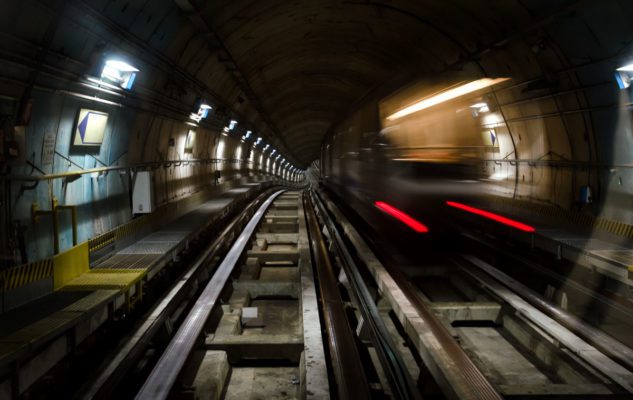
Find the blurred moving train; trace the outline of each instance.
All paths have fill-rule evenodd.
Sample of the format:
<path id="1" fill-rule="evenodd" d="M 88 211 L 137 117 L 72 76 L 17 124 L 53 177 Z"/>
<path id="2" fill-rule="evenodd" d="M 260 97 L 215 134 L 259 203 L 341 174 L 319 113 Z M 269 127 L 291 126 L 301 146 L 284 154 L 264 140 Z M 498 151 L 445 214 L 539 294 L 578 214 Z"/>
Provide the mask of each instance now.
<path id="1" fill-rule="evenodd" d="M 472 78 L 454 77 L 441 85 L 421 82 L 405 87 L 385 96 L 375 96 L 364 102 L 332 129 L 323 142 L 320 162 L 321 184 L 351 207 L 376 230 L 393 229 L 411 233 L 404 225 L 393 222 L 393 218 L 385 218 L 384 213 L 391 214 L 417 232 L 443 232 L 447 227 L 442 215 L 446 210 L 446 201 L 473 202 L 485 189 L 487 174 L 482 161 L 493 158 L 499 151 L 498 126 L 489 124 L 490 118 L 497 110 L 494 86 L 506 82 L 508 78 Z M 426 230 L 409 224 L 413 219 L 422 222 Z"/>

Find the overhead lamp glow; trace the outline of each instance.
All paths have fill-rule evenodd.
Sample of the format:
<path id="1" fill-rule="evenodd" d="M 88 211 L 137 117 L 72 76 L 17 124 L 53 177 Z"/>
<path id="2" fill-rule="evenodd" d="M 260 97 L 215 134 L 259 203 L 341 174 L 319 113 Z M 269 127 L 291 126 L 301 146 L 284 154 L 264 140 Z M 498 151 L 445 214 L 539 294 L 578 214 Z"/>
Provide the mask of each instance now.
<path id="1" fill-rule="evenodd" d="M 633 79 L 633 64 L 629 64 L 616 69 L 615 76 L 618 86 L 621 90 L 629 88 Z"/>
<path id="2" fill-rule="evenodd" d="M 633 63 L 617 68 L 617 71 L 626 72 L 633 72 Z"/>
<path id="3" fill-rule="evenodd" d="M 139 72 L 139 69 L 123 61 L 110 59 L 106 61 L 105 65 L 111 68 L 117 69 L 118 71 L 123 72 Z"/>
<path id="4" fill-rule="evenodd" d="M 212 108 L 213 107 L 206 102 L 207 101 L 201 100 L 197 100 L 195 104 L 194 103 L 194 107 L 197 107 L 197 111 L 193 112 L 190 114 L 190 118 L 198 122 L 203 119 L 208 117 L 209 112 Z"/>
<path id="5" fill-rule="evenodd" d="M 125 89 L 130 90 L 132 87 L 136 78 L 136 73 L 140 71 L 135 67 L 123 61 L 111 59 L 106 61 L 101 73 L 101 79 L 105 79 Z"/>
<path id="6" fill-rule="evenodd" d="M 484 102 L 480 102 L 474 104 L 469 107 L 474 110 L 473 111 L 473 117 L 477 117 L 479 113 L 485 113 L 490 111 L 488 104 Z"/>
<path id="7" fill-rule="evenodd" d="M 228 127 L 229 131 L 233 130 L 238 123 L 236 120 L 231 120 Z"/>
<path id="8" fill-rule="evenodd" d="M 386 120 L 395 120 L 411 114 L 437 105 L 462 96 L 491 86 L 509 80 L 510 78 L 484 78 L 474 81 L 454 87 L 449 88 L 436 94 L 421 100 L 394 113 L 388 116 Z"/>

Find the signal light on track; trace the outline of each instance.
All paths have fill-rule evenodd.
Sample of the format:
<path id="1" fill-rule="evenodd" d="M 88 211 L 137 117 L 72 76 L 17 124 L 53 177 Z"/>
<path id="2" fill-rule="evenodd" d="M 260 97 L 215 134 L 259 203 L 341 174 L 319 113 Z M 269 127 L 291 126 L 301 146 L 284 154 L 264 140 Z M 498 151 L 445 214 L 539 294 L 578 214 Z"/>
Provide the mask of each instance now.
<path id="1" fill-rule="evenodd" d="M 473 207 L 460 203 L 451 201 L 447 201 L 446 204 L 451 207 L 457 208 L 467 212 L 481 216 L 485 218 L 489 219 L 525 232 L 535 232 L 535 228 L 531 226 L 522 223 L 500 215 L 480 209 Z"/>
<path id="2" fill-rule="evenodd" d="M 394 217 L 402 222 L 418 233 L 426 233 L 429 231 L 427 227 L 404 212 L 384 202 L 380 201 L 375 201 L 375 206 L 382 211 Z"/>

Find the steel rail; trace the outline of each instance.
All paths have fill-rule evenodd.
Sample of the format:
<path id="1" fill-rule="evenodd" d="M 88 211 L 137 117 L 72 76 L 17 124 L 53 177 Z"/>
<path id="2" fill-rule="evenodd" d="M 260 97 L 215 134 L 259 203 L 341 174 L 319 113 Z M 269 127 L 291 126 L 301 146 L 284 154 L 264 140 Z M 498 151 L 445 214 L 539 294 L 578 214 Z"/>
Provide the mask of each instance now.
<path id="1" fill-rule="evenodd" d="M 545 300 L 537 293 L 496 268 L 489 266 L 486 272 L 496 278 L 537 308 L 599 349 L 608 356 L 633 372 L 633 349 L 627 346 L 606 333 L 597 329 L 572 313 Z M 551 270 L 545 270 L 531 261 L 510 253 L 499 248 L 494 248 L 495 252 L 520 263 L 534 270 L 546 272 L 546 275 L 560 282 L 564 282 L 574 289 L 586 295 L 591 295 L 601 304 L 607 307 L 613 307 L 631 317 L 631 311 L 623 306 L 587 288 L 572 281 L 568 281 Z M 464 232 L 463 237 L 493 249 L 492 243 Z M 472 264 L 482 269 L 479 264 Z"/>
<path id="2" fill-rule="evenodd" d="M 205 324 L 212 311 L 234 268 L 240 258 L 266 211 L 272 203 L 284 190 L 280 190 L 271 195 L 259 208 L 235 242 L 215 272 L 213 276 L 181 325 L 135 398 L 139 400 L 151 400 L 166 399 L 203 330 Z"/>
<path id="3" fill-rule="evenodd" d="M 506 287 L 520 297 L 535 310 L 533 317 L 525 308 L 520 310 L 521 314 L 532 321 L 542 329 L 558 340 L 572 351 L 574 344 L 579 346 L 584 351 L 578 351 L 577 356 L 631 393 L 633 393 L 633 381 L 631 381 L 631 360 L 627 360 L 624 364 L 628 369 L 622 366 L 616 360 L 611 360 L 617 351 L 623 352 L 618 358 L 631 354 L 631 349 L 607 335 L 567 312 L 546 302 L 535 293 L 516 280 L 476 257 L 471 255 L 464 255 L 460 258 L 491 276 L 502 285 Z M 570 334 L 560 330 L 553 334 L 547 329 L 546 322 L 541 322 L 542 318 L 537 321 L 540 312 L 544 315 L 569 330 Z M 596 352 L 602 352 L 601 358 L 594 357 L 594 345 Z M 500 297 L 507 302 L 507 298 L 495 292 Z M 457 265 L 464 267 L 458 260 Z M 606 368 L 611 372 L 603 372 Z M 566 325 L 572 325 L 569 329 Z M 579 336 L 575 336 L 577 331 Z M 585 343 L 584 338 L 588 339 Z"/>
<path id="4" fill-rule="evenodd" d="M 343 301 L 340 294 L 336 277 L 320 228 L 312 203 L 308 195 L 303 194 L 303 201 L 307 222 L 309 236 L 314 264 L 317 273 L 321 307 L 326 329 L 331 363 L 335 379 L 338 396 L 339 400 L 352 399 L 368 399 L 372 398 L 363 368 L 363 364 L 358 351 L 355 336 L 348 322 Z"/>
<path id="5" fill-rule="evenodd" d="M 369 264 L 375 263 L 385 269 L 390 278 L 403 294 L 410 305 L 414 307 L 424 329 L 421 334 L 420 348 L 417 349 L 420 356 L 447 398 L 458 399 L 468 398 L 473 399 L 499 400 L 503 398 L 483 373 L 475 364 L 435 314 L 426 305 L 408 279 L 396 265 L 385 264 L 379 260 L 365 242 L 367 239 L 362 237 L 351 225 L 337 207 L 325 195 L 326 201 L 334 216 L 338 220 L 347 236 L 354 245 L 362 262 Z"/>
<path id="6" fill-rule="evenodd" d="M 107 363 L 96 378 L 92 380 L 85 387 L 79 397 L 83 399 L 106 399 L 112 396 L 117 384 L 121 381 L 127 372 L 141 356 L 156 335 L 164 326 L 166 320 L 171 317 L 177 308 L 185 301 L 189 301 L 187 295 L 193 289 L 196 282 L 205 271 L 209 271 L 211 261 L 218 253 L 224 240 L 249 217 L 251 209 L 255 207 L 267 195 L 263 192 L 253 200 L 241 214 L 235 217 L 215 240 L 201 252 L 188 269 L 182 273 L 176 282 L 169 291 L 152 310 L 136 330 L 130 335 L 130 339 L 118 350 L 116 355 Z"/>
<path id="7" fill-rule="evenodd" d="M 322 216 L 337 254 L 342 261 L 342 266 L 357 298 L 364 321 L 368 324 L 369 332 L 389 383 L 394 397 L 400 399 L 422 399 L 415 383 L 411 377 L 381 317 L 371 294 L 364 281 L 355 261 L 346 246 L 338 230 L 328 215 L 325 207 L 319 198 L 314 194 L 313 199 Z"/>

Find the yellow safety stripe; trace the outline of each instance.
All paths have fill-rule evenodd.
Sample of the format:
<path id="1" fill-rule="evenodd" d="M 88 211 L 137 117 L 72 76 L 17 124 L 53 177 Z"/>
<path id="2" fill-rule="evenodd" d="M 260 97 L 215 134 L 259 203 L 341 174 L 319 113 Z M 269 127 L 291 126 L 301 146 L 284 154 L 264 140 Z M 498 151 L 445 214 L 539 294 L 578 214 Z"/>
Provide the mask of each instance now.
<path id="1" fill-rule="evenodd" d="M 534 203 L 526 200 L 497 196 L 488 197 L 495 203 L 504 206 L 520 208 L 540 215 L 556 217 L 563 220 L 579 225 L 602 230 L 624 237 L 633 238 L 633 225 L 628 224 L 623 222 L 576 212 L 565 210 L 559 207 Z"/>
<path id="2" fill-rule="evenodd" d="M 0 288 L 3 292 L 21 287 L 36 281 L 52 277 L 53 273 L 53 263 L 51 258 L 42 260 L 14 267 L 0 272 L 0 280 L 2 284 Z"/>

